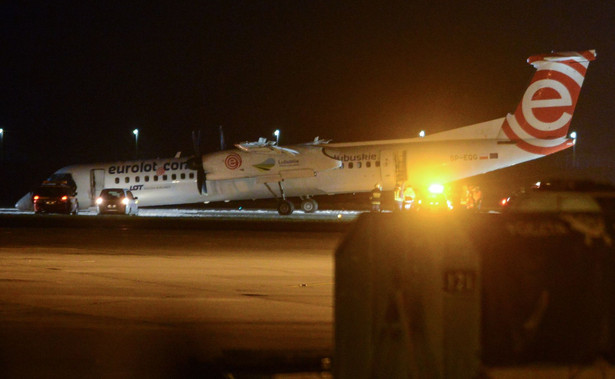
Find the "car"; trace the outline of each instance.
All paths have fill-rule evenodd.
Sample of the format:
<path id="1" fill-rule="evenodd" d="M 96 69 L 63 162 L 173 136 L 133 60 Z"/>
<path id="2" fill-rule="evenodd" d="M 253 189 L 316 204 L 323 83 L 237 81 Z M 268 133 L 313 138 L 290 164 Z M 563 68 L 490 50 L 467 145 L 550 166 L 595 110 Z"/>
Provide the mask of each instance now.
<path id="1" fill-rule="evenodd" d="M 32 191 L 32 200 L 35 213 L 51 213 L 70 214 L 74 215 L 78 214 L 79 204 L 77 198 L 77 194 L 71 186 L 62 185 L 55 183 L 48 183 L 39 186 Z"/>
<path id="2" fill-rule="evenodd" d="M 97 214 L 113 214 L 138 215 L 138 198 L 133 196 L 132 191 L 122 188 L 104 188 L 101 192 L 96 201 L 97 210 Z"/>
<path id="3" fill-rule="evenodd" d="M 535 183 L 530 189 L 513 194 L 501 200 L 502 212 L 582 212 L 586 213 L 615 212 L 615 187 L 609 183 L 603 183 L 586 180 L 548 180 Z"/>
<path id="4" fill-rule="evenodd" d="M 433 193 L 429 192 L 419 197 L 418 196 L 413 208 L 418 211 L 448 211 L 452 210 L 452 206 L 450 201 L 449 201 L 444 193 Z"/>

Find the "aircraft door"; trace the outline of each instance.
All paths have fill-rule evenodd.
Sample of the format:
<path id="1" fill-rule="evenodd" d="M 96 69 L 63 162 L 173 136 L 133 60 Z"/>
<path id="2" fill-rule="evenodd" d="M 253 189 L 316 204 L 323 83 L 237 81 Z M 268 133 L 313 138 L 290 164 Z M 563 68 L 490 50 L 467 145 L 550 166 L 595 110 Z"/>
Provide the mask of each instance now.
<path id="1" fill-rule="evenodd" d="M 90 175 L 90 194 L 91 206 L 95 206 L 96 198 L 101 191 L 105 186 L 105 169 L 92 169 Z"/>
<path id="2" fill-rule="evenodd" d="M 390 150 L 382 150 L 380 153 L 381 182 L 384 190 L 389 190 L 394 188 L 396 183 L 396 164 L 395 155 L 394 151 Z"/>

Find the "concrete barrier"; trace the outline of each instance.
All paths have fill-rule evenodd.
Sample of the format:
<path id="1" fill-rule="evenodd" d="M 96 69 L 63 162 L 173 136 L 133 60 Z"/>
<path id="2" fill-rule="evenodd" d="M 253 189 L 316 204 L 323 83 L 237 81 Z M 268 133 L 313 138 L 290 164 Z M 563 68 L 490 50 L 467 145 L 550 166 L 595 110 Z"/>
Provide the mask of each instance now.
<path id="1" fill-rule="evenodd" d="M 365 214 L 359 218 L 336 252 L 335 263 L 335 347 L 334 370 L 335 378 L 472 378 L 509 367 L 551 366 L 558 369 L 571 365 L 590 366 L 597 358 L 613 362 L 615 339 L 615 279 L 612 218 L 597 214 L 517 214 L 501 215 L 481 214 L 463 215 L 441 214 Z"/>

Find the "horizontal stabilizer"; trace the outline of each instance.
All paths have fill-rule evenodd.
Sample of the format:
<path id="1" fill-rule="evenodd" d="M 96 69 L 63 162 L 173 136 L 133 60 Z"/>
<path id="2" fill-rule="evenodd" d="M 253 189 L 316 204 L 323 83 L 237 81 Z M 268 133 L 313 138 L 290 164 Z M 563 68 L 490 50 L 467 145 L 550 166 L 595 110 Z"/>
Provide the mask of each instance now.
<path id="1" fill-rule="evenodd" d="M 595 50 L 586 50 L 588 51 L 576 52 L 555 52 L 547 54 L 535 55 L 528 58 L 528 63 L 533 64 L 536 62 L 544 61 L 549 62 L 587 62 L 592 61 L 596 59 L 597 55 Z"/>

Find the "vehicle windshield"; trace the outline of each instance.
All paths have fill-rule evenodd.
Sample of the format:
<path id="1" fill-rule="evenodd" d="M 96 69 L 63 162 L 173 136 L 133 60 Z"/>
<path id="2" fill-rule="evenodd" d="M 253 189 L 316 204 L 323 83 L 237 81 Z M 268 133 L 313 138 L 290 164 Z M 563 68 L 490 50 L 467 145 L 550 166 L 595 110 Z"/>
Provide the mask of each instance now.
<path id="1" fill-rule="evenodd" d="M 57 187 L 51 186 L 47 187 L 43 186 L 45 187 L 40 187 L 33 191 L 33 194 L 36 195 L 44 197 L 62 197 L 60 196 L 70 195 L 71 193 L 70 189 L 65 187 Z"/>
<path id="2" fill-rule="evenodd" d="M 122 190 L 103 190 L 101 193 L 100 197 L 104 198 L 102 199 L 110 200 L 122 198 L 124 194 Z"/>
<path id="3" fill-rule="evenodd" d="M 54 173 L 46 180 L 47 182 L 59 184 L 68 186 L 73 192 L 75 191 L 77 186 L 73 179 L 71 174 L 69 173 Z"/>

